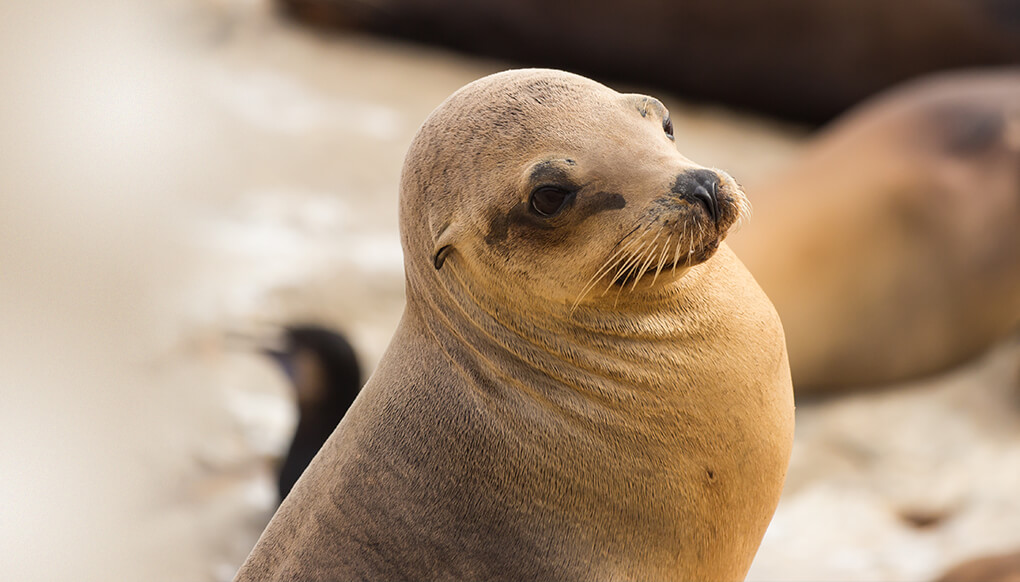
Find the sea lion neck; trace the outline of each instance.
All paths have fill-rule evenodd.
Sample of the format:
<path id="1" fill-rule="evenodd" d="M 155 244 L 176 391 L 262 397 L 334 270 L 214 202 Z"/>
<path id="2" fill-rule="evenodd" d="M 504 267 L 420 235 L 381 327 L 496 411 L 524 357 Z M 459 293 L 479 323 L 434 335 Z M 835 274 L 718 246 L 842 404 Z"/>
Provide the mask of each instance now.
<path id="1" fill-rule="evenodd" d="M 576 306 L 512 299 L 514 290 L 498 290 L 476 284 L 475 279 L 458 271 L 455 264 L 441 272 L 430 273 L 427 281 L 408 280 L 408 309 L 442 345 L 460 345 L 460 353 L 448 356 L 460 364 L 471 362 L 470 375 L 477 385 L 512 384 L 545 397 L 569 391 L 586 398 L 609 403 L 626 401 L 638 395 L 662 396 L 663 385 L 675 386 L 691 375 L 691 361 L 711 367 L 716 364 L 702 360 L 692 347 L 712 328 L 725 328 L 725 310 L 704 308 L 725 303 L 725 298 L 715 297 L 719 290 L 703 283 L 717 267 L 712 262 L 699 266 L 673 284 L 652 289 L 616 290 L 597 303 Z"/>

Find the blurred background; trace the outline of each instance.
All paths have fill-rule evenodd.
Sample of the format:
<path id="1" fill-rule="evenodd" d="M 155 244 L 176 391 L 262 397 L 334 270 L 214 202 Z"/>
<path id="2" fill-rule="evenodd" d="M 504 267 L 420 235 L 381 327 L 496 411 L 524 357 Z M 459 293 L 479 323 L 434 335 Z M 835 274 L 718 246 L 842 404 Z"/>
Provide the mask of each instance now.
<path id="1" fill-rule="evenodd" d="M 555 66 L 585 73 L 619 90 L 656 94 L 671 108 L 679 150 L 701 164 L 723 168 L 744 184 L 754 205 L 754 187 L 808 157 L 830 122 L 872 95 L 937 70 L 1020 64 L 1020 4 L 1010 0 L 964 0 L 719 2 L 480 2 L 376 0 L 163 0 L 144 3 L 102 2 L 0 3 L 0 578 L 7 580 L 77 580 L 222 581 L 231 578 L 279 503 L 275 472 L 288 448 L 299 415 L 286 374 L 259 350 L 292 323 L 314 323 L 344 330 L 368 378 L 399 319 L 403 303 L 402 257 L 397 230 L 398 179 L 405 148 L 428 113 L 457 88 L 486 74 L 521 65 Z M 1009 329 L 941 368 L 867 390 L 848 389 L 798 398 L 796 443 L 783 499 L 751 570 L 749 580 L 931 580 L 967 558 L 1020 550 L 1020 350 L 1013 309 L 994 314 Z M 1003 232 L 1017 232 L 1020 93 L 1012 93 L 1013 112 L 996 139 L 1009 149 Z M 999 268 L 1011 282 L 1020 278 L 1016 238 L 1002 238 Z"/>

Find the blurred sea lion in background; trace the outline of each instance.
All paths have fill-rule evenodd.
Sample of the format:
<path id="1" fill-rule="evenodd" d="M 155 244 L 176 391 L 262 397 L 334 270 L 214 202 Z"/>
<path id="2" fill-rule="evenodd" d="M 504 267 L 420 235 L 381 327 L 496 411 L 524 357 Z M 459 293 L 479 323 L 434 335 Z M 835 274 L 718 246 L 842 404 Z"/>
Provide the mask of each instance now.
<path id="1" fill-rule="evenodd" d="M 348 341 L 336 331 L 317 325 L 295 325 L 284 328 L 281 347 L 277 349 L 264 349 L 263 352 L 279 364 L 294 388 L 298 410 L 298 421 L 293 438 L 279 472 L 278 484 L 280 500 L 284 499 L 309 463 L 339 423 L 361 389 L 361 373 L 355 352 Z"/>
<path id="2" fill-rule="evenodd" d="M 755 218 L 731 238 L 734 249 L 765 290 L 782 316 L 797 395 L 837 391 L 853 387 L 890 383 L 944 370 L 976 355 L 1020 326 L 1020 68 L 938 75 L 905 86 L 866 103 L 825 130 L 789 168 L 750 188 Z"/>
<path id="3" fill-rule="evenodd" d="M 937 579 L 937 582 L 1020 582 L 1020 551 L 1009 554 L 990 556 L 967 561 L 954 567 Z"/>
<path id="4" fill-rule="evenodd" d="M 550 70 L 517 70 L 489 76 L 459 89 L 430 115 L 411 144 L 401 177 L 400 210 L 407 302 L 401 322 L 380 364 L 343 420 L 279 509 L 241 570 L 237 580 L 463 579 L 550 580 L 619 579 L 656 580 L 743 580 L 779 499 L 793 441 L 793 400 L 781 324 L 768 299 L 722 240 L 745 208 L 744 195 L 727 174 L 693 164 L 677 151 L 668 111 L 656 98 L 622 94 L 581 76 Z"/>
<path id="5" fill-rule="evenodd" d="M 492 56 L 532 66 L 564 68 L 596 76 L 669 90 L 683 97 L 717 102 L 813 123 L 826 121 L 875 93 L 922 74 L 956 68 L 1020 63 L 1020 3 L 1012 0 L 720 0 L 598 0 L 579 3 L 569 0 L 517 0 L 510 2 L 477 2 L 469 0 L 276 0 L 284 13 L 314 26 L 355 29 L 448 46 L 470 53 Z"/>

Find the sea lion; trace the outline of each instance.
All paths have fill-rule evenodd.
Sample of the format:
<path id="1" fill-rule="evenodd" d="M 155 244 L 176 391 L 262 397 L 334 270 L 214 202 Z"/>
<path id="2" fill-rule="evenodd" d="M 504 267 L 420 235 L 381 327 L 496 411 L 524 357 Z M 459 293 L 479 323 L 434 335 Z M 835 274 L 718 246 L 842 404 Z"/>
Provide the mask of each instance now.
<path id="1" fill-rule="evenodd" d="M 1020 582 L 1020 550 L 1013 553 L 987 556 L 966 561 L 953 567 L 938 578 L 936 582 Z"/>
<path id="2" fill-rule="evenodd" d="M 765 182 L 748 186 L 755 194 L 755 218 L 731 239 L 731 244 L 774 303 L 784 323 L 795 387 L 799 396 L 895 382 L 941 371 L 975 356 L 1020 327 L 1020 69 L 942 75 L 917 82 L 867 103 L 822 133 L 793 165 Z"/>
<path id="3" fill-rule="evenodd" d="M 315 324 L 290 325 L 283 329 L 282 345 L 264 348 L 263 352 L 277 363 L 293 386 L 298 410 L 297 425 L 286 455 L 279 469 L 278 488 L 280 501 L 285 498 L 298 478 L 333 431 L 353 402 L 361 388 L 361 372 L 354 349 L 343 335 L 331 329 Z"/>
<path id="4" fill-rule="evenodd" d="M 770 302 L 722 240 L 747 203 L 730 176 L 692 163 L 677 151 L 666 107 L 651 97 L 621 94 L 586 78 L 553 70 L 517 70 L 490 75 L 455 92 L 428 117 L 409 148 L 401 178 L 400 217 L 408 303 L 385 356 L 347 414 L 279 509 L 238 574 L 237 580 L 455 579 L 554 579 L 738 580 L 745 575 L 779 498 L 792 446 L 793 400 L 781 325 Z"/>

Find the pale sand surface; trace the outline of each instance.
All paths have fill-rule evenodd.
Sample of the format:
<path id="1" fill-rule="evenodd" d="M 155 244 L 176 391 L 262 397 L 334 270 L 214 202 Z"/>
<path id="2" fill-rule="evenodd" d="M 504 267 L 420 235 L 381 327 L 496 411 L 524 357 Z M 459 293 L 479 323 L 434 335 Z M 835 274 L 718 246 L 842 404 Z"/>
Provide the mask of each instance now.
<path id="1" fill-rule="evenodd" d="M 312 319 L 346 329 L 370 371 L 378 361 L 399 318 L 403 300 L 401 253 L 397 232 L 397 186 L 404 150 L 426 114 L 458 86 L 509 65 L 359 36 L 323 38 L 274 20 L 263 1 L 211 2 L 163 2 L 142 12 L 111 3 L 0 7 L 0 63 L 4 68 L 0 145 L 0 423 L 0 578 L 7 580 L 106 580 L 197 581 L 230 579 L 276 505 L 272 466 L 285 444 L 295 416 L 281 375 L 229 335 L 262 333 L 283 322 Z M 967 555 L 1020 547 L 1020 420 L 1017 380 L 1020 351 L 1014 341 L 960 371 L 880 393 L 799 405 L 797 439 L 786 493 L 749 577 L 755 580 L 918 580 Z M 797 155 L 806 133 L 801 129 L 663 96 L 671 107 L 680 148 L 694 161 L 727 169 L 746 185 Z M 933 524 L 919 529 L 901 515 L 935 516 Z"/>

